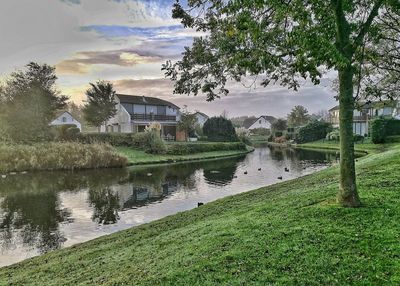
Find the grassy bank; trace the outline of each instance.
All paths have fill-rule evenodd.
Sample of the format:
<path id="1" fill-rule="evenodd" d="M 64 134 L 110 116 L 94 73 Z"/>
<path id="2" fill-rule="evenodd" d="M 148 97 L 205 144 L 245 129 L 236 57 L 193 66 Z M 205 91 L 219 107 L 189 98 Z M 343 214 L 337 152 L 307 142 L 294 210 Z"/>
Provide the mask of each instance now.
<path id="1" fill-rule="evenodd" d="M 128 147 L 116 147 L 116 150 L 122 155 L 128 158 L 128 161 L 130 165 L 150 164 L 165 163 L 202 160 L 210 159 L 214 159 L 226 157 L 236 156 L 246 154 L 254 149 L 248 146 L 246 150 L 233 150 L 219 151 L 201 152 L 190 154 L 179 155 L 161 154 L 149 154 L 141 150 L 135 149 Z"/>
<path id="2" fill-rule="evenodd" d="M 400 179 L 400 145 L 382 153 L 365 156 L 357 162 L 357 169 L 359 190 L 364 206 L 357 209 L 340 208 L 334 203 L 337 189 L 338 169 L 334 167 L 305 177 L 219 200 L 196 209 L 65 249 L 57 251 L 0 269 L 0 285 L 19 285 L 236 285 L 400 285 L 400 228 L 400 195 L 398 183 Z"/>
<path id="3" fill-rule="evenodd" d="M 107 167 L 121 167 L 127 165 L 127 159 L 116 153 L 112 147 L 102 144 L 93 144 L 65 143 L 40 143 L 42 144 L 24 145 L 10 145 L 0 144 L 0 174 L 11 172 L 29 171 L 36 170 L 63 170 L 86 169 L 91 169 Z"/>
<path id="4" fill-rule="evenodd" d="M 354 147 L 356 152 L 361 152 L 370 154 L 373 153 L 379 153 L 389 149 L 399 144 L 399 143 L 376 144 L 374 144 L 368 141 L 364 142 L 366 143 L 355 143 Z M 337 150 L 339 150 L 339 142 L 333 141 L 320 140 L 318 141 L 301 144 L 297 144 L 297 147 L 313 149 Z"/>

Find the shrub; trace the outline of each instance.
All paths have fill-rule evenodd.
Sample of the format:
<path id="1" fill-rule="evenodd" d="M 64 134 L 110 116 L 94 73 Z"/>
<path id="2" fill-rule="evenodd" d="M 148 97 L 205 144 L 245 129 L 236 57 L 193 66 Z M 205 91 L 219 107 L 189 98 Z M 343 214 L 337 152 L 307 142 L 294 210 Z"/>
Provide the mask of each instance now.
<path id="1" fill-rule="evenodd" d="M 0 172 L 24 171 L 31 170 L 64 170 L 85 169 L 109 167 L 121 167 L 127 165 L 127 159 L 115 152 L 113 148 L 108 145 L 102 144 L 84 144 L 73 142 L 56 143 L 52 142 L 50 143 L 40 143 L 32 145 L 15 145 L 13 146 L 4 144 L 0 145 Z"/>
<path id="2" fill-rule="evenodd" d="M 212 143 L 176 143 L 168 145 L 167 153 L 173 155 L 180 155 L 197 153 L 217 151 L 240 150 L 246 150 L 246 144 L 239 142 L 216 142 Z"/>
<path id="3" fill-rule="evenodd" d="M 400 120 L 397 120 L 392 118 L 388 119 L 383 117 L 381 117 L 374 119 L 371 123 L 371 137 L 373 143 L 376 144 L 385 143 L 388 136 L 391 136 L 400 135 Z"/>
<path id="4" fill-rule="evenodd" d="M 281 137 L 276 137 L 274 140 L 275 143 L 283 143 L 287 142 L 286 136 L 279 136 Z"/>
<path id="5" fill-rule="evenodd" d="M 145 151 L 146 153 L 157 154 L 164 154 L 166 151 L 166 147 L 164 141 L 162 140 L 158 131 L 152 130 L 154 131 L 148 131 L 144 133 L 147 135 L 147 143 L 145 147 Z"/>
<path id="6" fill-rule="evenodd" d="M 274 134 L 275 137 L 279 137 L 283 136 L 283 132 L 281 131 L 276 131 Z"/>
<path id="7" fill-rule="evenodd" d="M 82 133 L 79 137 L 80 142 L 89 144 L 93 143 L 97 143 L 108 144 L 114 146 L 126 146 L 128 147 L 133 146 L 132 135 L 132 133 Z"/>
<path id="8" fill-rule="evenodd" d="M 386 134 L 386 121 L 384 118 L 380 117 L 375 119 L 371 122 L 371 139 L 374 144 L 380 144 L 385 142 Z"/>
<path id="9" fill-rule="evenodd" d="M 79 128 L 76 127 L 76 125 L 70 124 L 64 124 L 66 125 L 54 126 L 53 126 L 52 130 L 53 128 L 54 139 L 57 141 L 75 141 L 80 139 L 80 132 Z"/>
<path id="10" fill-rule="evenodd" d="M 359 142 L 364 140 L 364 136 L 357 134 L 353 134 L 353 141 L 355 142 Z"/>
<path id="11" fill-rule="evenodd" d="M 326 135 L 326 140 L 331 141 L 339 141 L 340 139 L 340 134 L 338 129 L 334 130 L 330 132 Z"/>
<path id="12" fill-rule="evenodd" d="M 255 135 L 267 136 L 271 134 L 271 131 L 269 129 L 263 128 L 255 128 L 257 129 L 253 129 L 252 128 L 251 133 Z"/>
<path id="13" fill-rule="evenodd" d="M 224 142 L 228 142 L 239 141 L 236 134 L 235 129 L 231 121 L 223 117 L 213 117 L 208 119 L 205 123 L 203 127 L 203 132 L 205 136 L 207 136 L 209 141 L 219 142 L 218 141 Z"/>
<path id="14" fill-rule="evenodd" d="M 400 135 L 400 120 L 397 120 L 393 118 L 389 119 L 387 119 L 386 128 L 386 135 L 389 136 L 393 136 Z"/>
<path id="15" fill-rule="evenodd" d="M 299 143 L 303 143 L 315 141 L 317 140 L 326 138 L 327 134 L 332 131 L 332 127 L 330 123 L 315 120 L 300 128 L 299 130 L 298 141 Z"/>
<path id="16" fill-rule="evenodd" d="M 250 131 L 247 129 L 243 127 L 240 127 L 235 129 L 237 137 L 238 137 L 239 141 L 240 141 L 248 145 L 251 145 L 252 143 L 250 139 Z"/>

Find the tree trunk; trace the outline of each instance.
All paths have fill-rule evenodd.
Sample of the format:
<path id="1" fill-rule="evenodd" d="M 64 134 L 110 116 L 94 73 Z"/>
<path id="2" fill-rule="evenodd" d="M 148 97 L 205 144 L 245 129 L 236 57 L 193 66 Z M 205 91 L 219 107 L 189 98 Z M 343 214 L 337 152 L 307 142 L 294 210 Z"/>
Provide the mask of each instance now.
<path id="1" fill-rule="evenodd" d="M 339 85 L 340 89 L 339 93 L 340 135 L 340 185 L 339 192 L 337 197 L 338 203 L 345 207 L 359 207 L 361 204 L 357 191 L 356 182 L 354 150 L 353 129 L 353 112 L 354 108 L 353 87 L 353 71 L 351 65 L 339 70 Z"/>

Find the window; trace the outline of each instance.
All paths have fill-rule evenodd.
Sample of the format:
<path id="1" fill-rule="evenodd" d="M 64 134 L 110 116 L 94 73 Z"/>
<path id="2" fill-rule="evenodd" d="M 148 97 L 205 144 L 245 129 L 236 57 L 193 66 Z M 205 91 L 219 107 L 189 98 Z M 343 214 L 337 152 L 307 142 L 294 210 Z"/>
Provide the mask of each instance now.
<path id="1" fill-rule="evenodd" d="M 67 122 L 67 118 L 66 117 L 62 117 L 62 122 Z"/>
<path id="2" fill-rule="evenodd" d="M 261 124 L 261 120 L 259 120 L 259 124 Z"/>

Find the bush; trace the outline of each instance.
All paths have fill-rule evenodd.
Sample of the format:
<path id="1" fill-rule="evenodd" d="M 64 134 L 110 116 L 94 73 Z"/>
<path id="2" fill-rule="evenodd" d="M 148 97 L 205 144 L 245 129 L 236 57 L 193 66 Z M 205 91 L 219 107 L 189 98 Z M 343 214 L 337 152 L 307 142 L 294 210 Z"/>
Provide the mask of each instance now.
<path id="1" fill-rule="evenodd" d="M 384 118 L 380 117 L 375 119 L 371 122 L 371 139 L 374 144 L 380 144 L 385 142 L 386 134 L 386 121 Z"/>
<path id="2" fill-rule="evenodd" d="M 283 143 L 287 142 L 286 136 L 279 136 L 281 137 L 276 137 L 274 140 L 275 143 Z"/>
<path id="3" fill-rule="evenodd" d="M 255 135 L 267 136 L 271 134 L 271 131 L 269 129 L 263 128 L 255 128 L 257 129 L 252 129 L 250 132 Z"/>
<path id="4" fill-rule="evenodd" d="M 151 131 L 149 132 L 145 132 L 145 135 L 146 133 L 148 139 L 147 144 L 145 147 L 145 151 L 146 153 L 155 154 L 164 154 L 166 151 L 166 147 L 164 142 L 161 138 L 159 133 L 156 131 Z"/>
<path id="5" fill-rule="evenodd" d="M 389 119 L 387 119 L 386 128 L 386 135 L 389 136 L 393 136 L 400 135 L 400 120 L 397 120 L 393 118 Z"/>
<path id="6" fill-rule="evenodd" d="M 213 117 L 208 119 L 205 123 L 203 127 L 203 132 L 205 136 L 207 136 L 209 141 L 220 142 L 230 142 L 239 141 L 236 134 L 235 129 L 231 121 L 223 117 Z"/>
<path id="7" fill-rule="evenodd" d="M 353 141 L 355 142 L 359 142 L 364 140 L 364 136 L 357 134 L 353 134 Z"/>
<path id="8" fill-rule="evenodd" d="M 299 143 L 303 143 L 310 142 L 326 138 L 327 134 L 332 131 L 332 127 L 330 123 L 318 121 L 315 120 L 300 128 L 299 130 L 298 141 Z"/>
<path id="9" fill-rule="evenodd" d="M 82 133 L 80 137 L 80 142 L 89 144 L 93 143 L 97 143 L 108 144 L 114 146 L 124 146 L 128 147 L 133 146 L 132 135 L 132 133 Z"/>
<path id="10" fill-rule="evenodd" d="M 86 169 L 109 167 L 124 167 L 127 163 L 127 159 L 115 152 L 113 148 L 108 145 L 102 144 L 84 144 L 68 142 L 60 143 L 40 143 L 32 145 L 13 145 L 15 146 L 0 144 L 0 172 L 3 173 L 15 171 L 40 170 L 63 170 Z"/>
<path id="11" fill-rule="evenodd" d="M 250 134 L 249 130 L 243 127 L 240 127 L 235 129 L 237 137 L 238 137 L 239 141 L 240 141 L 247 145 L 252 145 L 252 143 L 250 139 Z"/>
<path id="12" fill-rule="evenodd" d="M 327 134 L 325 139 L 329 141 L 339 141 L 340 139 L 340 133 L 338 129 L 332 131 Z"/>
<path id="13" fill-rule="evenodd" d="M 53 127 L 54 140 L 59 141 L 75 141 L 80 140 L 80 132 L 79 128 L 76 127 L 76 125 L 70 124 L 64 124 L 66 125 L 54 126 Z"/>
<path id="14" fill-rule="evenodd" d="M 274 134 L 275 137 L 282 137 L 283 136 L 283 132 L 281 131 L 276 131 Z"/>
<path id="15" fill-rule="evenodd" d="M 388 119 L 383 117 L 381 117 L 374 119 L 371 123 L 371 138 L 373 143 L 376 144 L 385 143 L 388 136 L 393 136 L 400 135 L 400 120 L 397 120 L 392 118 Z"/>
<path id="16" fill-rule="evenodd" d="M 226 143 L 222 142 L 217 142 L 213 143 L 176 143 L 168 145 L 167 153 L 173 155 L 180 155 L 197 153 L 217 151 L 243 150 L 246 150 L 246 144 L 239 142 Z"/>

